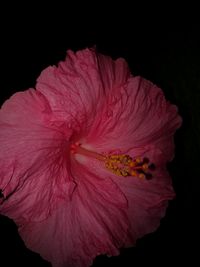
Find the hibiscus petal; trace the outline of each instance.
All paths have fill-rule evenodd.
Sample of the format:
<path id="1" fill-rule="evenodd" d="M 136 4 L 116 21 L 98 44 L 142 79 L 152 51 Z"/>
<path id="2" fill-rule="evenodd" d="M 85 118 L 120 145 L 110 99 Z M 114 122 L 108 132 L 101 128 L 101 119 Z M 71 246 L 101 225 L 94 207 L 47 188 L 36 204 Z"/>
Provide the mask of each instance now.
<path id="1" fill-rule="evenodd" d="M 54 267 L 75 266 L 85 267 L 91 264 L 94 257 L 99 254 L 118 255 L 120 247 L 133 245 L 138 238 L 156 229 L 165 212 L 168 201 L 174 197 L 171 180 L 166 170 L 166 161 L 172 160 L 174 150 L 173 135 L 176 129 L 180 126 L 181 120 L 177 113 L 177 108 L 166 101 L 162 91 L 150 82 L 140 77 L 132 77 L 123 58 L 115 61 L 108 57 L 97 54 L 93 49 L 87 49 L 76 53 L 69 51 L 66 61 L 59 63 L 58 67 L 50 67 L 43 71 L 37 81 L 36 91 L 32 89 L 16 94 L 4 104 L 0 112 L 0 141 L 2 145 L 2 153 L 0 153 L 0 185 L 4 198 L 1 204 L 2 213 L 14 219 L 20 227 L 20 232 L 28 247 L 38 252 L 46 259 L 52 262 Z M 149 181 L 135 177 L 129 177 L 117 176 L 106 169 L 102 157 L 99 153 L 110 153 L 112 149 L 135 157 L 139 156 L 146 157 L 156 164 L 153 179 Z M 82 146 L 76 147 L 77 140 Z M 76 151 L 70 151 L 75 146 Z M 90 148 L 93 152 L 85 151 Z"/>
<path id="2" fill-rule="evenodd" d="M 118 190 L 122 193 L 127 200 L 128 206 L 124 209 L 127 213 L 128 217 L 128 222 L 130 223 L 129 234 L 125 243 L 123 246 L 133 246 L 137 239 L 157 229 L 160 223 L 160 219 L 164 217 L 169 200 L 173 199 L 175 195 L 172 185 L 171 179 L 166 169 L 165 165 L 166 161 L 160 150 L 155 148 L 150 150 L 149 149 L 137 150 L 140 155 L 144 157 L 150 157 L 156 164 L 156 168 L 154 171 L 152 180 L 141 179 L 137 177 L 128 176 L 128 177 L 119 176 L 112 173 L 105 168 L 104 163 L 88 158 L 79 162 L 85 166 L 100 179 L 110 179 L 118 186 Z M 130 152 L 134 155 L 135 151 L 134 150 Z M 106 207 L 110 207 L 108 203 Z"/>
<path id="3" fill-rule="evenodd" d="M 151 158 L 156 165 L 156 168 L 153 172 L 153 178 L 150 180 L 140 179 L 137 177 L 123 177 L 112 175 L 112 179 L 119 187 L 125 196 L 128 202 L 128 208 L 127 212 L 130 224 L 131 242 L 127 239 L 126 246 L 132 246 L 137 239 L 143 236 L 156 230 L 160 224 L 160 221 L 164 216 L 166 212 L 166 208 L 168 207 L 168 202 L 174 198 L 175 196 L 174 190 L 172 186 L 172 181 L 170 176 L 166 169 L 165 163 L 166 163 L 165 157 L 159 149 L 153 148 L 155 149 L 140 151 L 140 156 L 147 157 Z"/>
<path id="4" fill-rule="evenodd" d="M 127 84 L 120 88 L 114 89 L 110 96 L 108 96 L 110 103 L 111 104 L 103 106 L 102 111 L 95 119 L 86 140 L 87 143 L 95 143 L 95 147 L 102 151 L 105 147 L 109 150 L 116 149 L 120 149 L 124 152 L 132 148 L 137 149 L 146 146 L 156 144 L 166 155 L 167 160 L 171 159 L 173 151 L 173 136 L 175 131 L 181 124 L 181 119 L 177 113 L 177 107 L 167 102 L 161 90 L 150 82 L 140 77 L 132 77 L 127 82 Z M 116 101 L 113 101 L 113 94 L 115 97 Z"/>
<path id="5" fill-rule="evenodd" d="M 1 177 L 0 184 L 5 200 L 1 208 L 1 212 L 16 220 L 16 222 L 23 223 L 28 220 L 41 220 L 47 217 L 51 210 L 56 206 L 60 199 L 68 198 L 70 188 L 69 184 L 70 180 L 69 176 L 68 167 L 64 168 L 63 152 L 67 145 L 64 133 L 50 124 L 52 113 L 47 101 L 43 95 L 33 89 L 23 92 L 17 93 L 4 103 L 0 111 L 0 141 L 1 145 L 0 162 L 0 175 Z"/>
<path id="6" fill-rule="evenodd" d="M 127 206 L 127 200 L 117 186 L 107 177 L 106 179 L 100 178 L 82 165 L 76 163 L 73 167 L 73 174 L 78 182 L 77 190 L 75 191 L 71 201 L 62 205 L 45 221 L 38 223 L 32 223 L 25 225 L 20 229 L 20 233 L 28 247 L 40 253 L 46 259 L 52 262 L 53 267 L 72 266 L 83 267 L 90 266 L 96 255 L 103 254 L 116 255 L 120 254 L 118 248 L 124 245 L 129 233 L 128 229 L 129 225 L 126 212 Z"/>
<path id="7" fill-rule="evenodd" d="M 82 136 L 86 134 L 90 128 L 95 117 L 99 112 L 106 101 L 106 97 L 109 91 L 112 90 L 113 86 L 120 86 L 124 84 L 129 74 L 129 70 L 126 63 L 123 59 L 119 59 L 114 62 L 111 58 L 99 55 L 92 49 L 87 49 L 74 53 L 68 50 L 68 55 L 66 61 L 59 63 L 58 67 L 49 67 L 43 71 L 37 81 L 36 89 L 44 94 L 48 100 L 56 118 L 67 121 L 69 128 L 73 128 L 77 135 Z"/>

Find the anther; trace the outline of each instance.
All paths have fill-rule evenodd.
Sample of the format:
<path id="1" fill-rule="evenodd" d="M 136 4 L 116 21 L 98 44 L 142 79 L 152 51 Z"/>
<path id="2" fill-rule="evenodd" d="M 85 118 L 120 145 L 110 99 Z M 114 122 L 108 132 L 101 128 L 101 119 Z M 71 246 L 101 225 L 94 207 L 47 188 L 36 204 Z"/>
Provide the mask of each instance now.
<path id="1" fill-rule="evenodd" d="M 137 157 L 134 159 L 130 156 L 126 154 L 111 154 L 105 155 L 97 153 L 93 151 L 87 150 L 86 148 L 82 147 L 80 143 L 76 142 L 76 143 L 71 145 L 70 147 L 72 155 L 73 154 L 78 154 L 94 158 L 103 162 L 104 162 L 106 169 L 107 169 L 115 174 L 119 176 L 127 177 L 128 176 L 138 177 L 142 179 L 144 179 L 144 178 L 148 180 L 152 178 L 153 177 L 150 171 L 151 171 L 155 170 L 155 166 L 153 163 L 149 164 L 149 159 L 145 157 L 146 158 Z"/>

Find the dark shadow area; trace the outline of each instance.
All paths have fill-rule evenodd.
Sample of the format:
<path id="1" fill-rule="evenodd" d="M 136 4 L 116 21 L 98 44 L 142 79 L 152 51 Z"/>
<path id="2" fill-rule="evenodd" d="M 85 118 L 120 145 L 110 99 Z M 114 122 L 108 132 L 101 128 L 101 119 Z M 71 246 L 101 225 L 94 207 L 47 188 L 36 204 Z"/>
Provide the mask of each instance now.
<path id="1" fill-rule="evenodd" d="M 24 266 L 37 267 L 35 266 L 42 267 L 51 267 L 51 264 L 50 264 L 41 258 L 38 254 L 31 251 L 26 248 L 23 242 L 18 233 L 17 228 L 17 227 L 14 222 L 10 219 L 4 216 L 0 216 L 0 235 L 1 239 L 0 246 L 0 266 L 6 267 L 15 266 Z"/>

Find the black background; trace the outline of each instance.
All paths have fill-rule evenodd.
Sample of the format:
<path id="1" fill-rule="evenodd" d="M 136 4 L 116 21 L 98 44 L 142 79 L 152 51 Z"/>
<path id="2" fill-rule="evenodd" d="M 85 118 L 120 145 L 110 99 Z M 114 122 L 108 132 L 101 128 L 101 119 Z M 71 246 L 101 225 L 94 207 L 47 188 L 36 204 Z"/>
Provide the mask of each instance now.
<path id="1" fill-rule="evenodd" d="M 26 7 L 26 12 L 21 6 L 6 7 L 1 23 L 1 48 L 0 53 L 1 75 L 0 84 L 1 104 L 15 92 L 34 87 L 36 79 L 42 70 L 46 67 L 57 63 L 65 58 L 67 49 L 76 50 L 96 45 L 98 51 L 116 58 L 123 57 L 127 60 L 133 74 L 142 76 L 150 80 L 162 88 L 168 100 L 177 105 L 183 120 L 183 125 L 175 135 L 176 151 L 176 156 L 169 167 L 177 197 L 170 203 L 166 216 L 161 222 L 160 228 L 155 232 L 139 240 L 135 248 L 122 249 L 120 257 L 107 258 L 103 255 L 96 258 L 93 266 L 161 266 L 185 263 L 192 267 L 198 254 L 197 235 L 197 215 L 199 210 L 198 203 L 200 171 L 199 157 L 200 113 L 200 28 L 198 22 L 193 20 L 196 14 L 188 10 L 183 15 L 181 9 L 172 12 L 173 8 L 159 10 L 155 9 L 153 13 L 143 7 L 127 6 L 117 11 L 112 8 L 108 10 L 106 5 L 100 10 L 99 6 L 93 7 L 93 11 L 82 12 L 82 8 L 72 7 L 58 8 L 51 5 L 51 12 L 39 5 L 33 10 L 31 5 Z M 13 222 L 7 218 L 0 216 L 0 266 L 51 266 L 37 254 L 26 249 L 23 242 L 17 234 L 17 228 Z"/>

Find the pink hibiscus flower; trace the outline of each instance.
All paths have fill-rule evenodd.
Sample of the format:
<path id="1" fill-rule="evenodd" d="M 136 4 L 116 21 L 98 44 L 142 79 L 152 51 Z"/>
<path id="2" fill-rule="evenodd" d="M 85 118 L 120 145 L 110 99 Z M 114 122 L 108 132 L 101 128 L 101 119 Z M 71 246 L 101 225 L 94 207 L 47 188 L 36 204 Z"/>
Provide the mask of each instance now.
<path id="1" fill-rule="evenodd" d="M 174 147 L 173 138 L 174 133 L 181 123 L 181 119 L 177 113 L 177 108 L 166 101 L 162 91 L 150 82 L 140 77 L 132 76 L 124 59 L 118 59 L 114 61 L 109 57 L 97 53 L 92 49 L 87 49 L 74 53 L 69 50 L 66 61 L 58 63 L 58 67 L 52 65 L 43 71 L 37 81 L 36 88 L 17 93 L 4 103 L 0 111 L 0 177 L 1 201 L 0 212 L 14 220 L 19 228 L 19 232 L 28 248 L 39 253 L 43 258 L 51 262 L 54 267 L 86 267 L 91 265 L 95 257 L 100 254 L 119 255 L 119 248 L 133 246 L 137 239 L 150 232 L 154 231 L 159 225 L 160 219 L 164 216 L 168 201 L 174 197 L 171 179 L 166 168 L 166 162 L 172 160 Z"/>

